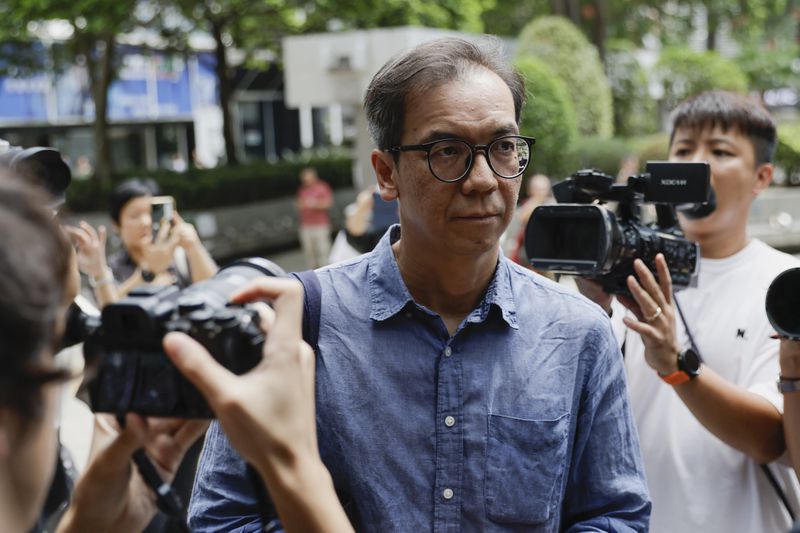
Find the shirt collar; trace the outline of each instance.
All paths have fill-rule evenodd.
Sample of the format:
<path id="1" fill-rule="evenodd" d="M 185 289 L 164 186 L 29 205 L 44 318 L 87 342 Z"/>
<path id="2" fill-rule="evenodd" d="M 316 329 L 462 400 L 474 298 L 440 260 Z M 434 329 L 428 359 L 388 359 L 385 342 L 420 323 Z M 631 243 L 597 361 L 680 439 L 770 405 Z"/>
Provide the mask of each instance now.
<path id="1" fill-rule="evenodd" d="M 368 277 L 371 310 L 370 315 L 371 320 L 383 321 L 402 311 L 409 302 L 414 302 L 402 278 L 391 245 L 400 238 L 400 225 L 395 224 L 384 235 L 370 255 Z M 502 319 L 514 329 L 518 329 L 516 306 L 512 290 L 512 269 L 507 258 L 501 253 L 497 268 L 483 299 L 477 307 L 467 318 L 467 322 L 484 322 L 493 306 L 501 312 Z"/>

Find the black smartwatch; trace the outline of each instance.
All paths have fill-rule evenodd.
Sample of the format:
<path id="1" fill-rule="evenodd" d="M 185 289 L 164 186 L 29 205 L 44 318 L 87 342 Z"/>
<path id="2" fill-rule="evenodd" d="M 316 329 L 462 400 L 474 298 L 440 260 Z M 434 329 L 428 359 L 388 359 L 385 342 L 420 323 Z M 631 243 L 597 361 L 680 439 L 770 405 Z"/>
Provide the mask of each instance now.
<path id="1" fill-rule="evenodd" d="M 141 271 L 141 275 L 143 280 L 148 283 L 153 282 L 156 276 L 152 271 L 150 271 L 142 269 Z"/>
<path id="2" fill-rule="evenodd" d="M 660 375 L 663 381 L 673 386 L 682 384 L 695 378 L 700 375 L 700 368 L 702 361 L 696 351 L 690 347 L 678 353 L 677 364 L 679 370 L 667 375 Z"/>

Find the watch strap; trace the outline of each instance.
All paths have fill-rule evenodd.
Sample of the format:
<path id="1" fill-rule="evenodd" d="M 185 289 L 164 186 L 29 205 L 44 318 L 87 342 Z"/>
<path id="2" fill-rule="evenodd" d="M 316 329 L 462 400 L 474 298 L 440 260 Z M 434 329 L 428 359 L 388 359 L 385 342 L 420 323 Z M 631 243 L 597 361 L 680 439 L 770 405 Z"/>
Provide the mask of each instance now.
<path id="1" fill-rule="evenodd" d="M 691 376 L 682 370 L 676 370 L 676 371 L 666 375 L 659 375 L 663 381 L 670 385 L 674 386 L 682 384 L 691 380 L 693 376 Z"/>
<path id="2" fill-rule="evenodd" d="M 786 394 L 784 393 L 800 392 L 800 378 L 788 378 L 780 377 L 777 382 L 777 387 L 780 392 Z"/>

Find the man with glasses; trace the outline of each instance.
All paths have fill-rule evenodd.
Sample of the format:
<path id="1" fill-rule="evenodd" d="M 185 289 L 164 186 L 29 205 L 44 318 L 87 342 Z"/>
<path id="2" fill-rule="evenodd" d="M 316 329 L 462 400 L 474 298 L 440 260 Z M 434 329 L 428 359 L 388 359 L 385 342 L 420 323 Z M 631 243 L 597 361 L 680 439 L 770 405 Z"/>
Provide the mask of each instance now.
<path id="1" fill-rule="evenodd" d="M 627 400 L 622 359 L 603 309 L 504 258 L 498 240 L 512 218 L 522 175 L 530 162 L 533 139 L 519 135 L 518 124 L 524 98 L 523 80 L 504 60 L 496 41 L 474 44 L 454 37 L 423 44 L 391 60 L 372 78 L 365 104 L 370 131 L 377 146 L 371 156 L 383 200 L 399 200 L 400 225 L 391 228 L 371 254 L 316 271 L 321 289 L 316 382 L 319 451 L 356 530 L 381 531 L 459 530 L 646 531 L 650 505 L 644 482 L 637 437 Z M 194 531 L 258 531 L 270 516 L 250 486 L 244 462 L 237 457 L 216 424 L 209 431 L 198 472 L 190 514 Z"/>

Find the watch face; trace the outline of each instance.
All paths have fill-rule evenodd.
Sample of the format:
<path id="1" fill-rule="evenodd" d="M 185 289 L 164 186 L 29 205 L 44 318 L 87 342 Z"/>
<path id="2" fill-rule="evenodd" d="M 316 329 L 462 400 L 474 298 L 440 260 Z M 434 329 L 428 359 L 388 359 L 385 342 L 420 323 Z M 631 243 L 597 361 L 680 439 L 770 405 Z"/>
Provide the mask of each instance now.
<path id="1" fill-rule="evenodd" d="M 692 376 L 698 375 L 701 362 L 699 355 L 691 348 L 688 348 L 680 354 L 678 363 L 680 370 L 681 370 Z"/>
<path id="2" fill-rule="evenodd" d="M 148 282 L 152 282 L 155 278 L 155 274 L 154 273 L 149 271 L 143 270 L 141 274 L 144 281 Z"/>

